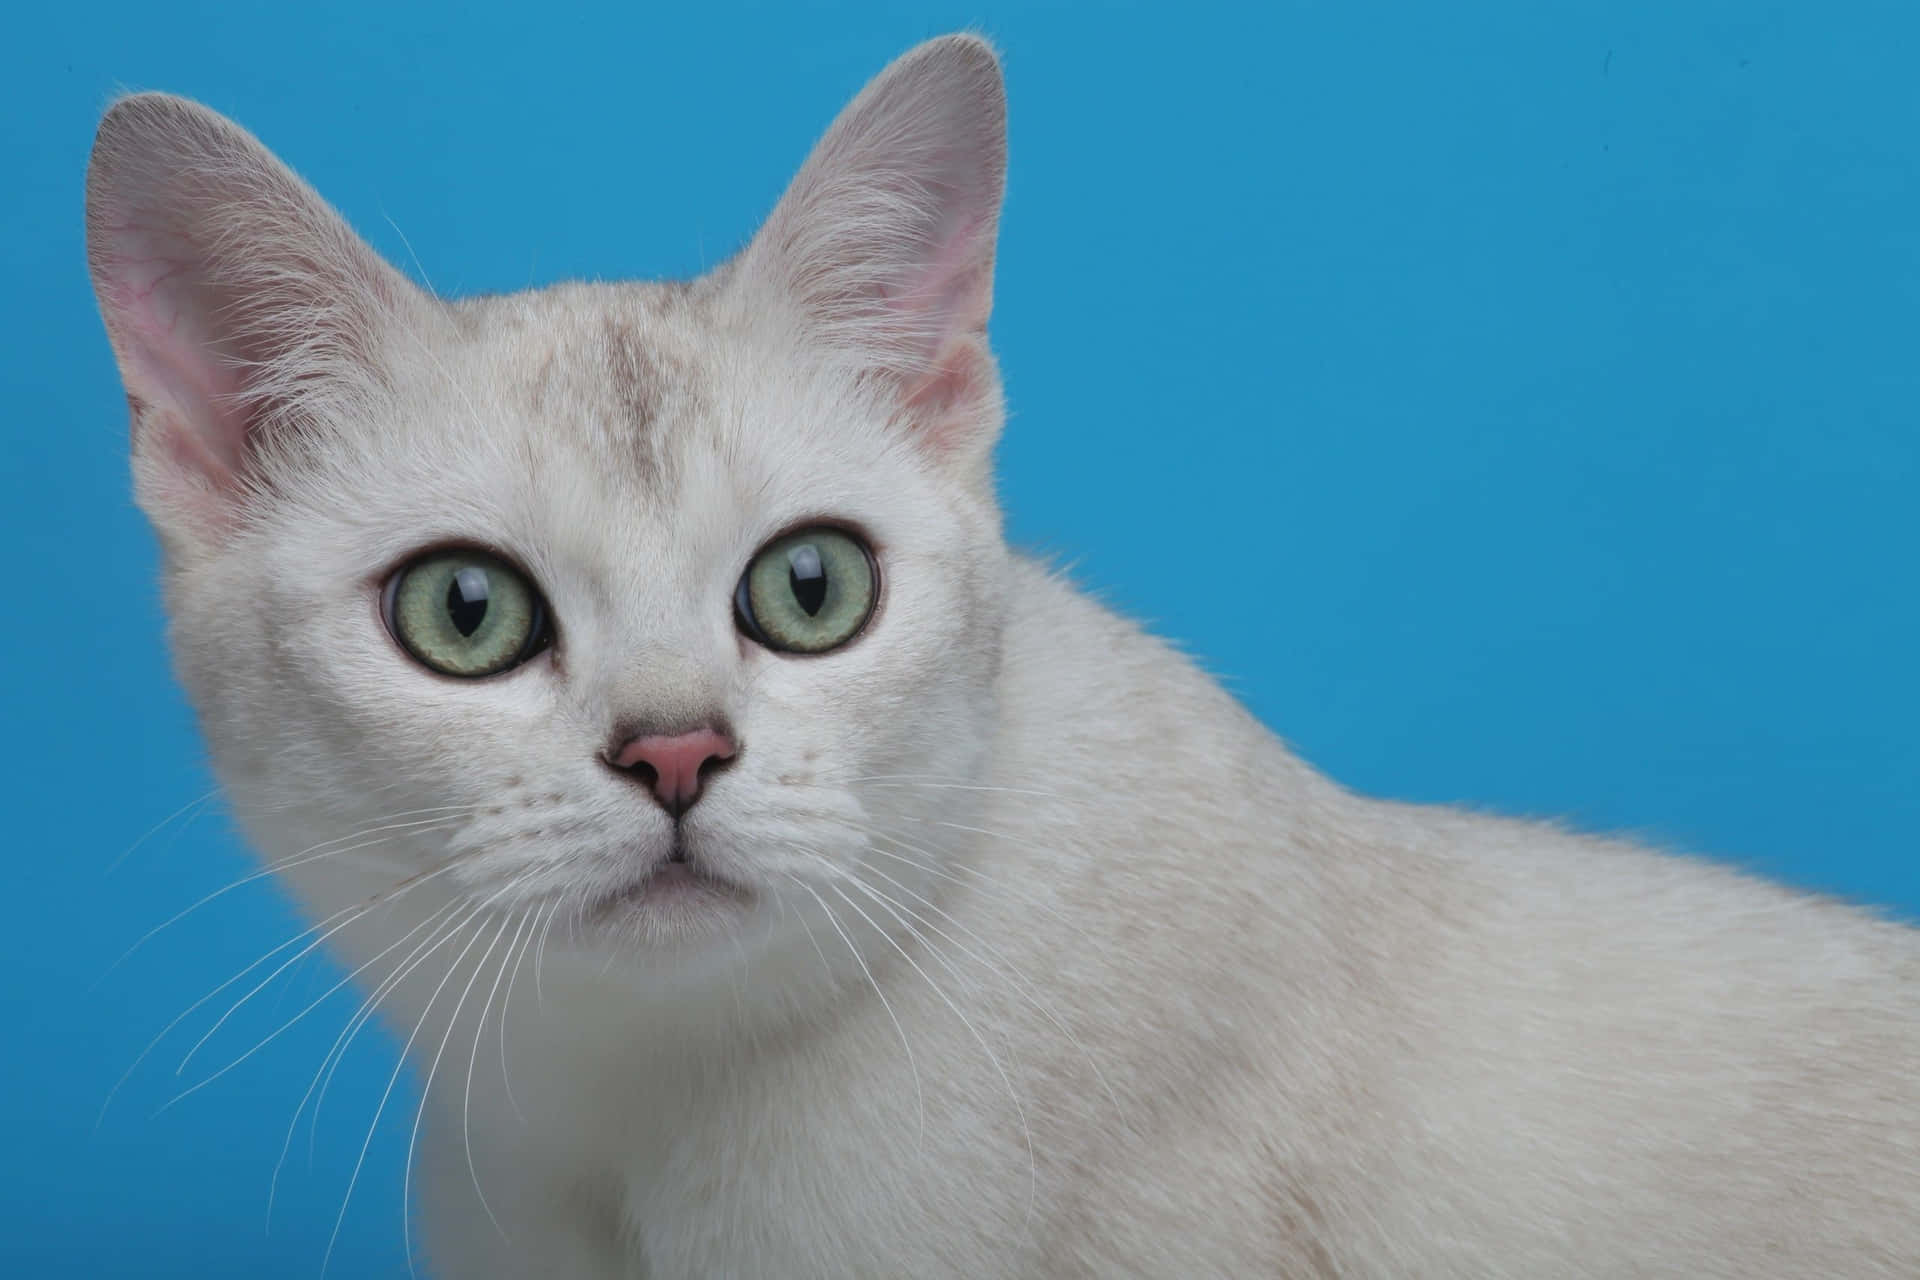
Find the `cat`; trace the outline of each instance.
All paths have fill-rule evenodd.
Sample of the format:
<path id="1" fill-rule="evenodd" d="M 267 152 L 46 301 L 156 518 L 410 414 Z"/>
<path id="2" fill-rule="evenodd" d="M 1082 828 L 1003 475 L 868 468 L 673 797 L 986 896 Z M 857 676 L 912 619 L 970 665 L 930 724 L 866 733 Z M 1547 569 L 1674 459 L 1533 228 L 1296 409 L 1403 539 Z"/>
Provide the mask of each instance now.
<path id="1" fill-rule="evenodd" d="M 1366 799 L 1313 772 L 1188 660 L 1004 542 L 991 462 L 1003 406 L 986 330 L 1006 159 L 1003 80 L 991 46 L 960 34 L 908 51 L 846 107 L 745 249 L 691 283 L 563 286 L 448 303 L 415 287 L 248 133 L 205 108 L 164 94 L 121 98 L 100 124 L 86 186 L 90 272 L 131 406 L 134 490 L 161 541 L 172 651 L 238 820 L 426 1079 L 415 1185 L 425 1266 L 450 1280 L 490 1277 L 1912 1277 L 1920 1274 L 1920 931 L 1716 866 L 1539 824 Z"/>

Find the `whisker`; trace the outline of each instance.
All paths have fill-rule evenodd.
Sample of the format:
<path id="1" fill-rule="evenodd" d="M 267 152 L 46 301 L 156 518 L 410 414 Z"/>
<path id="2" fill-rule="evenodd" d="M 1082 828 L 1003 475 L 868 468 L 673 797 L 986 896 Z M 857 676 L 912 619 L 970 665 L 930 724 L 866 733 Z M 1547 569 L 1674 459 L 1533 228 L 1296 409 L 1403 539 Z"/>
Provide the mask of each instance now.
<path id="1" fill-rule="evenodd" d="M 953 790 L 973 792 L 1007 794 L 1048 799 L 1059 799 L 1058 794 L 1033 789 L 947 781 L 909 775 L 875 775 L 835 780 L 841 785 L 855 785 L 916 787 L 933 790 Z"/>
<path id="2" fill-rule="evenodd" d="M 163 1113 L 187 1098 L 205 1088 L 241 1065 L 255 1055 L 263 1050 L 281 1035 L 298 1023 L 308 1014 L 350 982 L 353 976 L 377 960 L 380 956 L 397 947 L 421 927 L 425 927 L 425 920 L 421 924 L 356 970 L 337 981 L 323 993 L 305 1006 L 292 1017 L 283 1022 L 251 1048 L 209 1075 L 176 1094 L 154 1113 L 156 1116 Z M 211 1036 L 211 1032 L 195 1045 L 195 1051 Z M 443 907 L 427 918 L 431 920 L 447 909 Z M 308 950 L 325 939 L 321 939 L 309 945 Z M 243 997 L 243 1002 L 254 993 L 249 993 L 248 997 Z M 229 1009 L 229 1017 L 235 1011 Z M 183 1060 L 182 1069 L 187 1064 Z"/>
<path id="3" fill-rule="evenodd" d="M 289 967 L 342 930 L 353 924 L 376 906 L 386 902 L 396 901 L 412 889 L 452 869 L 455 863 L 448 861 L 424 877 L 416 877 L 402 883 L 391 897 L 377 895 L 361 906 L 347 919 L 331 926 L 277 968 L 230 1007 L 195 1043 L 181 1061 L 174 1074 L 180 1076 L 202 1047 L 247 1003 Z"/>
<path id="4" fill-rule="evenodd" d="M 463 1141 L 470 1174 L 478 1199 L 504 1242 L 509 1238 L 490 1208 L 480 1184 L 472 1151 L 470 1117 L 472 1088 L 479 1050 L 495 995 L 499 992 L 508 966 L 534 913 L 533 907 L 523 909 L 515 924 L 514 937 L 502 959 L 486 998 L 481 1007 L 470 1056 L 462 1103 Z"/>
<path id="5" fill-rule="evenodd" d="M 452 864 L 447 863 L 425 876 L 417 876 L 330 915 L 273 948 L 194 1002 L 168 1023 L 140 1052 L 110 1090 L 96 1118 L 96 1129 L 102 1123 L 116 1096 L 140 1065 L 177 1026 L 194 1012 L 232 985 L 242 980 L 255 969 L 268 962 L 278 953 L 312 934 L 322 930 L 326 932 L 295 954 L 242 1000 L 241 1004 L 248 1000 L 287 967 L 309 953 L 334 933 L 361 918 L 369 911 L 384 902 L 397 899 L 413 884 L 431 878 Z M 239 1063 L 235 1062 L 187 1092 L 191 1093 Z M 161 1107 L 159 1111 L 165 1111 L 186 1095 L 180 1094 Z M 286 1025 L 290 1026 L 314 1006 L 310 1006 Z M 222 1023 L 237 1009 L 237 1005 L 221 1018 Z M 196 1052 L 207 1037 L 203 1037 L 193 1048 Z M 349 918 L 335 925 L 342 915 Z M 181 1069 L 185 1067 L 186 1061 L 182 1060 Z M 337 990 L 339 984 L 330 990 Z"/>
<path id="6" fill-rule="evenodd" d="M 1050 852 L 1042 847 L 1017 836 L 980 827 L 943 820 L 918 820 L 930 825 L 983 836 L 1015 845 L 1046 855 Z"/>
<path id="7" fill-rule="evenodd" d="M 481 973 L 506 932 L 510 919 L 503 916 L 486 948 L 477 961 L 456 1002 L 422 1083 L 403 1168 L 402 1194 L 403 1246 L 411 1268 L 412 1250 L 408 1201 L 418 1137 L 440 1061 L 458 1025 L 459 1017 Z M 492 1221 L 492 1212 L 482 1194 L 480 1202 Z M 467 1144 L 468 1162 L 472 1167 L 470 1139 Z M 476 1192 L 479 1186 L 476 1172 L 474 1176 Z M 505 1236 L 495 1219 L 495 1229 Z"/>
<path id="8" fill-rule="evenodd" d="M 403 945 L 415 934 L 432 925 L 432 931 L 396 967 L 361 1004 L 330 1048 L 295 1108 L 270 1184 L 268 1203 L 268 1218 L 270 1223 L 279 1178 L 291 1149 L 299 1118 L 321 1084 L 323 1073 L 330 1079 L 329 1064 L 334 1063 L 351 1039 L 351 1033 L 361 1025 L 361 1014 L 370 1014 L 390 991 L 410 970 L 415 961 L 452 936 L 483 908 L 476 906 L 449 927 L 445 917 L 458 915 L 461 908 L 470 905 L 456 899 L 445 904 L 344 978 L 296 1016 L 297 1020 L 392 951 Z"/>
<path id="9" fill-rule="evenodd" d="M 527 1121 L 518 1104 L 511 1083 L 508 1065 L 507 1033 L 512 997 L 519 972 L 542 926 L 542 921 L 558 908 L 557 900 L 543 911 L 535 910 L 530 917 L 532 926 L 528 931 L 525 943 L 519 948 L 502 1002 L 500 1020 L 498 1026 L 498 1047 L 503 1087 L 511 1108 L 523 1127 Z"/>
<path id="10" fill-rule="evenodd" d="M 867 962 L 823 898 L 803 880 L 789 873 L 789 877 L 816 901 L 832 926 L 840 936 L 875 992 L 896 1029 L 909 1063 L 915 1085 L 921 1140 L 924 1144 L 925 1118 L 924 1094 L 916 1061 L 904 1029 L 886 996 L 868 966 Z"/>
<path id="11" fill-rule="evenodd" d="M 277 945 L 189 1005 L 165 1025 L 139 1053 L 110 1089 L 96 1117 L 95 1127 L 97 1131 L 118 1094 L 137 1069 L 179 1024 L 226 989 L 243 979 L 256 968 L 270 961 L 273 957 L 344 914 L 362 912 L 365 904 L 355 904 L 303 930 Z"/>
<path id="12" fill-rule="evenodd" d="M 1037 1162 L 1026 1112 L 1009 1075 L 990 1045 L 974 1024 L 940 985 L 902 946 L 834 883 L 829 883 L 829 887 L 876 930 L 920 975 L 963 1024 L 985 1053 L 1006 1087 L 1020 1121 L 1029 1157 L 1030 1184 L 1029 1189 L 1028 1218 L 1032 1218 L 1037 1198 Z M 882 903 L 886 910 L 933 955 L 938 954 L 912 926 Z M 864 890 L 868 888 L 856 878 L 843 874 L 838 877 Z"/>
<path id="13" fill-rule="evenodd" d="M 796 908 L 795 916 L 801 924 L 804 932 L 820 960 L 827 975 L 830 989 L 837 981 L 837 974 L 818 942 L 816 936 L 807 920 L 803 909 Z"/>
<path id="14" fill-rule="evenodd" d="M 329 849 L 325 846 L 348 842 L 394 828 L 376 827 L 328 842 L 279 861 L 267 863 L 251 873 L 207 894 L 142 935 L 111 965 L 102 978 L 111 973 L 155 936 L 220 897 L 285 869 L 355 852 L 400 838 L 395 836 L 347 847 Z M 448 828 L 458 825 L 459 818 L 445 817 L 398 825 L 406 828 L 431 827 L 437 823 L 445 823 Z M 416 829 L 411 834 L 429 834 Z"/>
<path id="15" fill-rule="evenodd" d="M 883 847 L 874 841 L 886 841 L 931 860 L 938 859 L 939 855 L 872 827 L 862 827 L 863 832 L 868 838 L 867 851 L 903 864 L 969 892 L 982 892 L 1029 907 L 1079 937 L 1086 938 L 1085 933 L 1076 923 L 1057 909 L 1031 895 L 1016 893 L 984 872 L 949 857 L 944 868 Z"/>
<path id="16" fill-rule="evenodd" d="M 1035 896 L 1012 893 L 988 874 L 949 856 L 943 859 L 939 854 L 902 839 L 899 835 L 877 827 L 868 826 L 863 828 L 870 839 L 867 849 L 968 889 L 990 892 L 1032 908 L 1081 939 L 1088 936 L 1080 925 L 1070 917 Z M 882 840 L 931 860 L 945 862 L 952 872 L 881 848 L 870 841 Z M 996 833 L 976 828 L 968 829 L 995 839 L 1003 838 Z M 970 880 L 959 880 L 951 872 L 964 873 Z M 1028 846 L 1044 853 L 1038 846 Z"/>
<path id="17" fill-rule="evenodd" d="M 441 932 L 437 938 L 433 935 L 422 941 L 400 966 L 384 977 L 373 994 L 350 1019 L 337 1042 L 329 1063 L 323 1060 L 324 1078 L 320 1080 L 309 1125 L 309 1161 L 316 1150 L 320 1115 L 331 1086 L 354 1040 L 377 1013 L 380 1006 L 422 964 L 436 951 L 484 913 L 486 907 L 493 898 L 474 907 L 457 923 Z"/>
<path id="18" fill-rule="evenodd" d="M 323 1258 L 321 1275 L 324 1280 L 342 1226 L 375 1132 L 388 1102 L 408 1059 L 413 1044 L 446 986 L 481 936 L 477 930 L 436 985 L 406 1041 L 377 1105 L 355 1164 Z"/>
<path id="19" fill-rule="evenodd" d="M 216 786 L 197 798 L 182 806 L 150 828 L 110 862 L 101 874 L 103 879 L 112 874 L 122 863 L 161 831 L 190 811 L 197 817 L 199 811 L 220 794 L 220 788 Z"/>
<path id="20" fill-rule="evenodd" d="M 544 960 L 549 933 L 559 913 L 560 903 L 556 900 L 543 925 L 535 953 L 534 973 L 537 1005 L 544 1008 L 544 987 L 543 982 Z"/>
<path id="21" fill-rule="evenodd" d="M 354 1011 L 323 1059 L 308 1090 L 314 1105 L 309 1124 L 309 1168 L 317 1148 L 319 1118 L 332 1082 L 358 1034 L 375 1015 L 388 996 L 400 986 L 435 952 L 458 935 L 464 927 L 481 916 L 485 906 L 455 901 L 434 914 L 441 917 L 425 937 L 389 972 L 385 974 Z M 283 1149 L 283 1157 L 290 1144 L 305 1102 L 297 1106 Z M 409 937 L 429 922 L 424 921 L 409 932 Z"/>
<path id="22" fill-rule="evenodd" d="M 1068 1039 L 1081 1054 L 1124 1121 L 1125 1113 L 1116 1093 L 1102 1072 L 1096 1059 L 1064 1021 L 1033 992 L 1032 985 L 1008 961 L 1006 970 L 980 956 L 903 902 L 892 903 L 968 956 L 1008 982 L 1013 989 Z M 1004 962 L 1006 958 L 977 934 L 949 913 L 906 885 L 876 868 L 868 867 L 865 871 L 881 877 L 946 920 Z M 867 884 L 867 891 L 886 901 L 894 901 L 887 895 Z"/>
<path id="23" fill-rule="evenodd" d="M 406 830 L 464 817 L 477 810 L 479 806 L 471 804 L 432 806 L 398 812 L 384 816 L 376 825 L 365 827 L 348 834 L 316 843 L 294 854 L 263 862 L 263 869 L 270 870 L 292 865 L 307 855 L 333 846 L 356 841 L 366 836 L 399 830 Z"/>

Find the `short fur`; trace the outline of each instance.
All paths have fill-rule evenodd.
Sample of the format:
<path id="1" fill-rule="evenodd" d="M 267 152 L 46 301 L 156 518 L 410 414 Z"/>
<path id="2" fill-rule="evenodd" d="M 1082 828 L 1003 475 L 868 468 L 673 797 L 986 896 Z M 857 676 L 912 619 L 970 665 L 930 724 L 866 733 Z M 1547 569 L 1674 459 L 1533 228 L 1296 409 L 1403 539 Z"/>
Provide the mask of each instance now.
<path id="1" fill-rule="evenodd" d="M 133 406 L 136 491 L 164 542 L 173 652 L 244 826 L 430 1075 L 417 1188 L 431 1265 L 443 1277 L 729 1276 L 1904 1277 L 1920 1276 L 1920 935 L 1863 912 L 1706 865 L 1539 825 L 1356 797 L 1311 771 L 1189 662 L 1003 544 L 989 462 L 1002 411 L 985 335 L 1004 158 L 1001 78 L 986 44 L 952 36 L 906 54 L 844 112 L 750 248 L 692 284 L 565 287 L 449 304 L 417 291 L 244 131 L 201 107 L 157 94 L 121 100 L 102 123 L 88 182 L 88 242 L 96 287 Z M 450 539 L 484 543 L 518 560 L 553 604 L 557 646 L 505 677 L 461 683 L 411 663 L 379 622 L 379 585 L 412 552 Z M 738 634 L 729 600 L 753 550 L 799 520 L 846 520 L 872 538 L 885 577 L 880 612 L 857 641 L 822 657 L 779 656 Z M 624 734 L 715 721 L 731 726 L 742 752 L 681 824 L 696 863 L 750 888 L 751 903 L 662 906 L 631 890 L 671 845 L 674 821 L 601 758 Z"/>

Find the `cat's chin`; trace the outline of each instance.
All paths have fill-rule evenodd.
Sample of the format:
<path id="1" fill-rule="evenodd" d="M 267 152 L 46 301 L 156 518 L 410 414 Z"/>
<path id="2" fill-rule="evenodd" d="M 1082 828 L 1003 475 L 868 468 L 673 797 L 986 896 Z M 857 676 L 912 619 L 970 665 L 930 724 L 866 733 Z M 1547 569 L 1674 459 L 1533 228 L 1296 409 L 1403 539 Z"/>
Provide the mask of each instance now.
<path id="1" fill-rule="evenodd" d="M 684 861 L 663 862 L 640 879 L 600 896 L 582 912 L 579 927 L 582 931 L 624 941 L 686 942 L 733 932 L 755 907 L 756 894 L 745 886 Z"/>

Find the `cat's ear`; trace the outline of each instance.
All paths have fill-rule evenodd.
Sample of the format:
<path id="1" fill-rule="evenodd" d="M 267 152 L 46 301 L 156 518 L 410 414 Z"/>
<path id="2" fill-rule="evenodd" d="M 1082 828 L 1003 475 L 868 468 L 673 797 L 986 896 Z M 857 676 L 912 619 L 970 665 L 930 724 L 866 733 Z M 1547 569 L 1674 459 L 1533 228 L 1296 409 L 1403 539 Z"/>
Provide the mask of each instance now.
<path id="1" fill-rule="evenodd" d="M 922 44 L 895 61 L 861 92 L 831 126 L 748 249 L 740 267 L 754 288 L 774 288 L 798 306 L 805 339 L 887 376 L 918 429 L 940 450 L 983 451 L 999 428 L 999 380 L 986 344 L 997 227 L 1005 175 L 1005 97 L 997 59 L 990 45 L 972 36 L 948 36 Z"/>
<path id="2" fill-rule="evenodd" d="M 322 199 L 242 128 L 196 103 L 163 94 L 138 94 L 117 101 L 99 126 L 87 175 L 86 230 L 91 277 L 132 411 L 136 496 L 170 545 L 214 542 L 260 489 L 260 454 L 271 438 L 325 415 L 327 402 L 363 390 L 377 363 L 376 339 L 401 310 L 424 305 L 424 296 L 356 236 Z"/>

